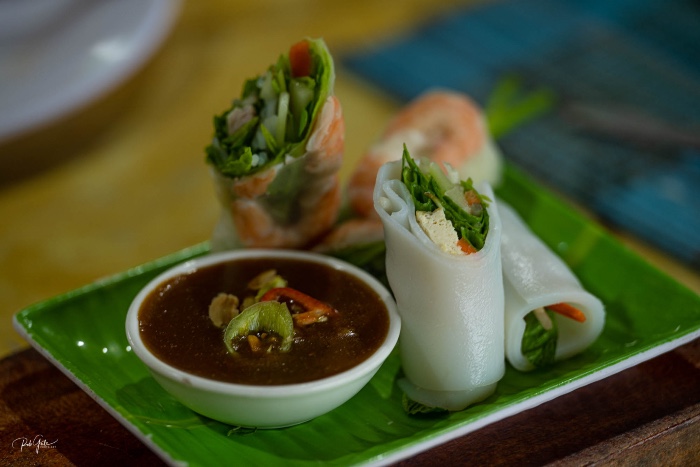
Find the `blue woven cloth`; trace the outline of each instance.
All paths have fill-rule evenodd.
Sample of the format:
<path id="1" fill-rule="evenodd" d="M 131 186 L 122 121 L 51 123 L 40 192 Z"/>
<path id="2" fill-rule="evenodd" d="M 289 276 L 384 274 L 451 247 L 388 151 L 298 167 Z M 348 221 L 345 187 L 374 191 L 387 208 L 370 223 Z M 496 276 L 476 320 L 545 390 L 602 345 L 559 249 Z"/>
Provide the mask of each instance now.
<path id="1" fill-rule="evenodd" d="M 636 121 L 626 115 L 644 115 L 675 129 L 682 128 L 700 138 L 700 3 L 689 0 L 597 0 L 584 2 L 572 0 L 510 0 L 454 11 L 431 20 L 414 31 L 341 57 L 344 68 L 369 80 L 405 103 L 428 89 L 439 87 L 466 92 L 483 106 L 505 157 L 546 185 L 553 187 L 595 211 L 603 220 L 628 231 L 696 268 L 700 267 L 700 153 L 695 142 L 650 138 L 654 134 L 643 127 L 632 138 L 592 130 L 571 118 L 566 109 L 582 105 L 613 112 L 625 125 Z M 518 106 L 537 95 L 545 100 L 538 111 L 526 111 L 537 106 L 522 104 L 525 117 L 518 117 Z"/>

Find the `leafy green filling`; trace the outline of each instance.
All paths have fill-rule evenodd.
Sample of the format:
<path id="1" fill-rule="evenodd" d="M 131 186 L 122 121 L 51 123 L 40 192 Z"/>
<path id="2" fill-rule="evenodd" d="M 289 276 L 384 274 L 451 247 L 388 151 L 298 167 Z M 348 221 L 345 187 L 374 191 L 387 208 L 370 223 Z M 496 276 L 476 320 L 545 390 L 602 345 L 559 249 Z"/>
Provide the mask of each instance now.
<path id="1" fill-rule="evenodd" d="M 545 367 L 554 363 L 558 336 L 558 331 L 557 322 L 552 311 L 546 308 L 545 311 L 552 323 L 552 327 L 548 330 L 544 328 L 540 321 L 533 312 L 528 313 L 525 317 L 526 326 L 521 345 L 521 353 L 537 368 Z"/>
<path id="2" fill-rule="evenodd" d="M 229 177 L 238 177 L 252 174 L 284 161 L 286 155 L 298 157 L 304 154 L 306 143 L 310 135 L 313 122 L 323 105 L 332 85 L 333 67 L 332 58 L 323 40 L 309 40 L 309 50 L 312 60 L 311 76 L 293 77 L 288 55 L 281 55 L 275 64 L 271 65 L 266 72 L 245 82 L 240 98 L 234 100 L 231 106 L 220 114 L 213 116 L 214 136 L 211 143 L 206 148 L 206 160 L 222 174 Z M 238 125 L 232 125 L 234 132 L 229 133 L 229 116 L 235 109 L 238 114 L 247 114 Z"/>
<path id="3" fill-rule="evenodd" d="M 413 199 L 417 211 L 423 211 L 432 212 L 439 207 L 443 208 L 445 216 L 452 224 L 460 239 L 468 241 L 477 251 L 483 248 L 489 228 L 489 216 L 486 208 L 489 200 L 475 191 L 471 179 L 459 182 L 460 194 L 472 191 L 476 196 L 483 207 L 477 215 L 467 212 L 460 203 L 449 196 L 447 192 L 453 193 L 454 186 L 441 172 L 435 163 L 431 163 L 425 173 L 418 165 L 410 155 L 404 144 L 403 156 L 402 179 Z"/>

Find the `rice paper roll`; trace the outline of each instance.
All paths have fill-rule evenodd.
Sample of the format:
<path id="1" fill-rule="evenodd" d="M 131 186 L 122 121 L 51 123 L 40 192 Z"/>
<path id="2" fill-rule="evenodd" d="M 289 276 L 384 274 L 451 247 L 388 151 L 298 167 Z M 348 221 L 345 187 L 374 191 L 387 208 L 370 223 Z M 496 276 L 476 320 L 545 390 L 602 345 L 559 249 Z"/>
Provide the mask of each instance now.
<path id="1" fill-rule="evenodd" d="M 338 173 L 341 166 L 344 147 L 344 121 L 340 104 L 333 92 L 335 76 L 333 58 L 322 39 L 306 39 L 295 44 L 262 74 L 245 82 L 241 95 L 225 111 L 214 117 L 214 136 L 206 151 L 222 213 L 212 236 L 212 250 L 221 250 L 245 247 L 277 247 L 294 248 L 307 246 L 332 227 L 337 218 L 341 199 Z"/>
<path id="2" fill-rule="evenodd" d="M 489 228 L 483 247 L 477 252 L 466 255 L 454 255 L 445 252 L 430 239 L 417 222 L 413 197 L 401 179 L 402 164 L 400 160 L 385 164 L 379 170 L 373 198 L 375 208 L 383 224 L 386 246 L 386 274 L 402 318 L 402 331 L 399 342 L 401 361 L 405 377 L 398 382 L 408 398 L 425 406 L 451 410 L 460 410 L 489 396 L 504 373 L 503 287 L 500 254 L 501 227 L 493 193 L 488 183 L 479 184 L 479 192 L 493 200 L 488 208 Z"/>
<path id="3" fill-rule="evenodd" d="M 574 356 L 584 350 L 596 340 L 603 330 L 605 319 L 604 307 L 599 299 L 584 289 L 577 278 L 563 260 L 550 249 L 540 238 L 536 236 L 512 208 L 503 201 L 499 201 L 499 211 L 503 227 L 501 242 L 501 252 L 503 268 L 505 300 L 505 344 L 507 361 L 517 370 L 526 371 Z M 549 334 L 533 318 L 533 311 L 561 303 L 573 306 L 585 316 L 584 323 L 548 310 L 548 316 L 554 328 Z M 531 327 L 526 333 L 526 326 Z"/>

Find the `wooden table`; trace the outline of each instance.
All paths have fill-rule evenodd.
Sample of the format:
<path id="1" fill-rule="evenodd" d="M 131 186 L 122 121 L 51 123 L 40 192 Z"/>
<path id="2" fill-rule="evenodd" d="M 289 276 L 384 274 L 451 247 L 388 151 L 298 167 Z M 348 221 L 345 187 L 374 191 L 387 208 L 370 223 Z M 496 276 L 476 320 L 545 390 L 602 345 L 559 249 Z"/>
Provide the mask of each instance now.
<path id="1" fill-rule="evenodd" d="M 700 464 L 700 339 L 678 349 L 632 368 L 403 461 L 399 465 L 412 466 L 455 465 L 611 465 L 690 466 Z M 160 465 L 160 459 L 58 370 L 34 350 L 25 350 L 0 360 L 0 465 Z M 32 441 L 40 434 L 47 443 L 56 442 L 56 449 L 26 447 L 21 450 L 21 437 Z"/>
<path id="2" fill-rule="evenodd" d="M 204 2 L 185 2 L 168 40 L 142 70 L 108 94 L 48 125 L 0 144 L 0 357 L 0 464 L 154 465 L 158 461 L 148 449 L 12 331 L 11 316 L 23 307 L 208 239 L 218 214 L 213 191 L 203 160 L 203 149 L 211 135 L 211 116 L 220 111 L 239 90 L 243 80 L 265 68 L 288 44 L 305 36 L 324 37 L 333 52 L 342 53 L 407 30 L 430 16 L 464 2 L 427 0 L 362 0 L 344 1 L 280 0 L 215 0 Z M 700 463 L 700 370 L 700 346 L 697 342 L 404 462 L 413 465 L 466 462 L 473 464 L 617 463 Z M 397 103 L 339 69 L 335 91 L 342 99 L 347 128 L 344 178 L 396 109 Z M 618 231 L 621 240 L 688 287 L 700 294 L 700 275 L 625 234 Z M 44 435 L 48 443 L 57 432 L 60 442 L 55 449 L 19 449 L 11 445 L 18 438 Z"/>

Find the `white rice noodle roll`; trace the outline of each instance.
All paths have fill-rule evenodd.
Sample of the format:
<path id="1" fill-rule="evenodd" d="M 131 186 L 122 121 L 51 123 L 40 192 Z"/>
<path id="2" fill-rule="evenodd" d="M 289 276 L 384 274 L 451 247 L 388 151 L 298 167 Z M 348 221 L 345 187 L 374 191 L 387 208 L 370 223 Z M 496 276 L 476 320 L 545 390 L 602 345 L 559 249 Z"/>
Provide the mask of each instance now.
<path id="1" fill-rule="evenodd" d="M 414 203 L 406 187 L 400 180 L 402 160 L 384 164 L 379 171 L 373 197 L 374 204 L 383 224 L 387 251 L 386 256 L 387 276 L 402 318 L 402 331 L 399 344 L 402 365 L 405 376 L 399 383 L 409 398 L 428 406 L 454 410 L 460 410 L 489 396 L 505 371 L 503 313 L 504 302 L 500 250 L 501 225 L 494 202 L 489 205 L 490 227 L 483 250 L 469 255 L 452 255 L 444 252 L 432 242 L 416 222 Z M 492 200 L 496 200 L 489 184 L 484 182 L 477 189 Z"/>
<path id="2" fill-rule="evenodd" d="M 529 228 L 513 209 L 500 199 L 498 207 L 503 227 L 501 250 L 504 277 L 506 358 L 512 366 L 521 371 L 529 371 L 535 368 L 521 352 L 522 340 L 526 325 L 524 319 L 526 315 L 537 308 L 560 303 L 567 303 L 581 310 L 587 319 L 582 323 L 555 313 L 559 334 L 555 357 L 556 362 L 569 358 L 586 349 L 602 332 L 605 320 L 604 306 L 599 299 L 584 289 L 577 278 L 562 259 L 557 255 L 538 237 Z"/>

